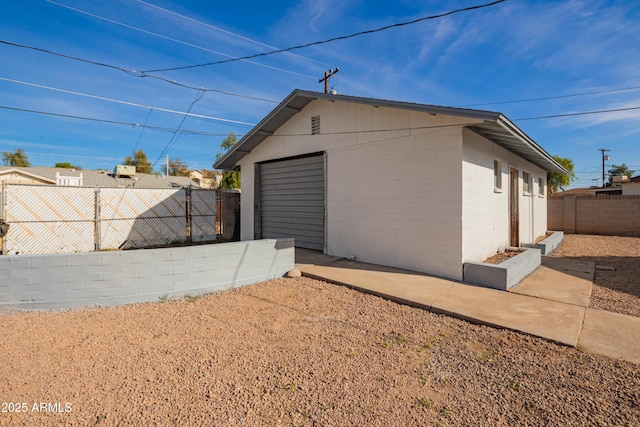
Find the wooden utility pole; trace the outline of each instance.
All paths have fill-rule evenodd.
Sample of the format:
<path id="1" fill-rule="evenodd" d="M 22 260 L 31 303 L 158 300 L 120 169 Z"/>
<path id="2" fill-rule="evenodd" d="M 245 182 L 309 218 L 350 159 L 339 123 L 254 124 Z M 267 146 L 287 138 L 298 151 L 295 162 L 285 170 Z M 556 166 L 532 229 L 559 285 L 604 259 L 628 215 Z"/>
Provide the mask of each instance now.
<path id="1" fill-rule="evenodd" d="M 605 152 L 611 151 L 608 149 L 599 149 L 600 152 L 601 150 L 602 156 L 602 187 L 605 187 L 605 160 L 609 160 L 609 155 L 605 156 Z"/>
<path id="2" fill-rule="evenodd" d="M 328 93 L 328 80 L 332 77 L 340 70 L 337 66 L 334 70 L 329 70 L 324 73 L 324 78 L 319 79 L 319 83 L 325 82 L 324 83 L 324 94 Z"/>

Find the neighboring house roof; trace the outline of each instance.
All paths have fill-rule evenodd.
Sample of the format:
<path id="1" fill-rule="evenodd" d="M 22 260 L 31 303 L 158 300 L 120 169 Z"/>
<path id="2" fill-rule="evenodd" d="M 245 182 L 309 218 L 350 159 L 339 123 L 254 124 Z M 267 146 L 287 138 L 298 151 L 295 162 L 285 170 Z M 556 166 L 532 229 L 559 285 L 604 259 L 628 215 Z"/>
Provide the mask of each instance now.
<path id="1" fill-rule="evenodd" d="M 55 175 L 53 179 L 25 170 L 28 168 L 14 167 L 7 167 L 5 168 L 0 168 L 0 176 L 14 173 L 25 176 L 31 178 L 35 180 L 49 182 L 55 184 L 56 182 Z"/>
<path id="2" fill-rule="evenodd" d="M 463 117 L 472 119 L 483 120 L 483 122 L 465 126 L 470 129 L 499 145 L 536 165 L 548 171 L 568 174 L 570 173 L 550 155 L 507 118 L 500 113 L 487 111 L 411 103 L 341 95 L 327 94 L 316 92 L 300 90 L 295 90 L 286 98 L 222 157 L 213 165 L 217 169 L 231 170 L 235 168 L 240 160 L 308 104 L 317 99 L 346 102 L 429 113 Z"/>
<path id="3" fill-rule="evenodd" d="M 2 174 L 7 170 L 11 170 L 28 175 L 35 175 L 40 179 L 44 179 L 56 184 L 56 172 L 61 176 L 68 176 L 79 177 L 82 173 L 84 187 L 124 187 L 147 188 L 163 188 L 197 186 L 197 184 L 189 179 L 189 177 L 173 176 L 161 176 L 148 174 L 136 173 L 135 178 L 123 177 L 116 177 L 111 173 L 107 171 L 69 169 L 63 168 L 41 167 L 8 167 L 4 168 L 0 167 L 0 174 Z"/>

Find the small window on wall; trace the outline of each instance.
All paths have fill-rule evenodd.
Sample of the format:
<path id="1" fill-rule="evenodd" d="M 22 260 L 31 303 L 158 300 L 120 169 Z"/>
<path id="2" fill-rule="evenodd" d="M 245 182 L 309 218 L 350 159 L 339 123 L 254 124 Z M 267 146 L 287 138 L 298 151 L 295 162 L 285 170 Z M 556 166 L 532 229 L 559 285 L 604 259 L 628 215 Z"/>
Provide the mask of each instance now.
<path id="1" fill-rule="evenodd" d="M 530 173 L 526 172 L 523 172 L 523 190 L 524 194 L 529 195 L 531 194 L 532 190 L 532 181 Z"/>
<path id="2" fill-rule="evenodd" d="M 494 191 L 499 192 L 502 188 L 502 162 L 499 160 L 494 159 Z"/>
<path id="3" fill-rule="evenodd" d="M 544 180 L 542 177 L 538 177 L 538 196 L 540 197 L 544 197 L 545 193 L 545 189 Z"/>

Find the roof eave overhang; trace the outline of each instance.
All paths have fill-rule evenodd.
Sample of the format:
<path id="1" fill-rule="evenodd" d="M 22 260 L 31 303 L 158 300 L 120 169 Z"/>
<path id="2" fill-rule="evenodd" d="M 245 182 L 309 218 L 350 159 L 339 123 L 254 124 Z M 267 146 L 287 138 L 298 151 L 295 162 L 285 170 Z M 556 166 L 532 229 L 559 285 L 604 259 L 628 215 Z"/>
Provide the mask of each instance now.
<path id="1" fill-rule="evenodd" d="M 540 167 L 547 171 L 564 174 L 570 174 L 570 172 L 559 163 L 532 139 L 508 119 L 501 115 L 495 120 L 485 121 L 485 123 L 466 126 L 471 130 L 490 140 L 498 145 Z"/>
<path id="2" fill-rule="evenodd" d="M 313 97 L 302 97 L 298 95 L 299 91 L 294 91 L 275 108 L 260 122 L 253 128 L 225 154 L 217 161 L 213 164 L 215 169 L 230 170 L 236 169 L 240 160 L 254 149 L 267 138 L 273 134 L 279 127 L 304 108 L 310 102 L 317 98 Z"/>
<path id="3" fill-rule="evenodd" d="M 434 114 L 440 114 L 458 116 L 478 120 L 478 123 L 466 127 L 495 143 L 538 166 L 548 171 L 566 174 L 570 174 L 566 169 L 514 124 L 500 113 L 488 111 L 436 106 L 394 101 L 356 97 L 345 95 L 336 95 L 300 90 L 295 90 L 286 98 L 214 164 L 214 169 L 233 170 L 238 168 L 239 161 L 267 138 L 275 133 L 279 127 L 285 123 L 312 101 L 318 99 L 325 99 L 332 101 L 350 102 L 380 107 L 397 108 Z"/>

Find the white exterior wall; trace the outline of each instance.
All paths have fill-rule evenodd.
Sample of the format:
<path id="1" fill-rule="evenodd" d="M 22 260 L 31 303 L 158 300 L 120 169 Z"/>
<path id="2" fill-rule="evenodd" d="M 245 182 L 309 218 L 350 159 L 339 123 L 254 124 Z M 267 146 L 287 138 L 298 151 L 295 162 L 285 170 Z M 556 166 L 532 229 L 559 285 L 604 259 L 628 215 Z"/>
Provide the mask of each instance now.
<path id="1" fill-rule="evenodd" d="M 547 223 L 546 198 L 546 186 L 543 190 L 543 196 L 539 195 L 538 177 L 542 178 L 544 187 L 546 184 L 546 171 L 477 134 L 464 129 L 464 159 L 462 168 L 464 186 L 462 219 L 463 253 L 463 262 L 472 261 L 481 261 L 501 250 L 509 246 L 509 202 L 510 168 L 518 168 L 520 243 L 533 243 L 537 237 L 544 235 Z M 502 165 L 502 190 L 494 190 L 493 159 L 500 160 Z M 523 194 L 523 171 L 529 172 L 533 182 L 531 194 Z"/>
<path id="2" fill-rule="evenodd" d="M 316 152 L 325 152 L 327 161 L 326 218 L 326 253 L 336 256 L 353 257 L 361 261 L 408 268 L 458 279 L 462 279 L 462 128 L 456 124 L 471 124 L 471 119 L 429 114 L 357 104 L 317 100 L 312 102 L 241 160 L 242 182 L 241 239 L 248 240 L 254 239 L 254 163 Z M 320 115 L 321 135 L 310 135 L 311 117 Z M 385 132 L 366 132 L 381 129 L 397 129 Z"/>

